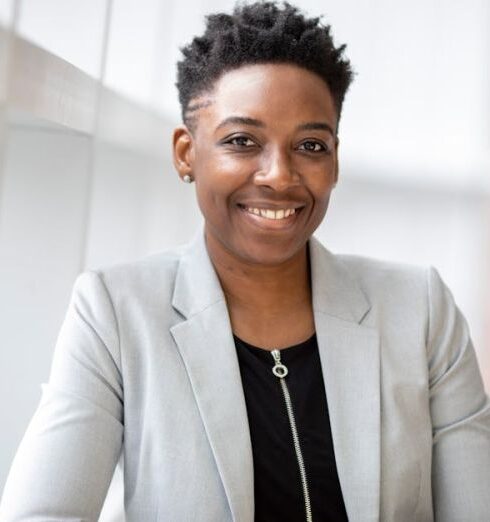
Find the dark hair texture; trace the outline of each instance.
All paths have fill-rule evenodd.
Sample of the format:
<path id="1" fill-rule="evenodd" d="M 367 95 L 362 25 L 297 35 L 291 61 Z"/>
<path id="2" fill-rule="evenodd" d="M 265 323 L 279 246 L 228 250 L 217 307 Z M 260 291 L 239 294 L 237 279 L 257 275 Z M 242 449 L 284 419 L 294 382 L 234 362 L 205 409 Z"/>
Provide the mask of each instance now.
<path id="1" fill-rule="evenodd" d="M 319 17 L 307 18 L 295 7 L 286 2 L 280 7 L 277 2 L 257 2 L 250 4 L 236 4 L 232 15 L 221 13 L 207 15 L 204 35 L 195 37 L 190 44 L 182 48 L 183 59 L 177 64 L 177 86 L 183 121 L 188 127 L 192 127 L 193 119 L 191 113 L 199 106 L 189 106 L 193 98 L 212 90 L 214 84 L 223 73 L 246 65 L 262 63 L 284 63 L 295 64 L 318 75 L 325 81 L 331 92 L 339 120 L 345 94 L 353 78 L 353 74 L 350 63 L 343 55 L 346 45 L 335 47 L 332 38 L 329 25 L 322 25 Z"/>

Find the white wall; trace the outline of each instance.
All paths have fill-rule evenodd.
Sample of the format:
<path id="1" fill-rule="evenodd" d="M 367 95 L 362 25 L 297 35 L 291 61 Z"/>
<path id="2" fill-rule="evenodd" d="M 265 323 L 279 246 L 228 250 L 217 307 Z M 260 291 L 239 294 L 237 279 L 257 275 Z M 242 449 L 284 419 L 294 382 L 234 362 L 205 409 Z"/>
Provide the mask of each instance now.
<path id="1" fill-rule="evenodd" d="M 192 235 L 198 218 L 190 188 L 182 183 L 178 175 L 166 167 L 161 160 L 146 157 L 127 150 L 122 150 L 110 145 L 98 143 L 95 150 L 94 177 L 91 199 L 90 216 L 86 224 L 88 233 L 84 263 L 84 267 L 95 267 L 110 263 L 133 259 L 158 250 L 167 245 L 179 244 Z"/>
<path id="2" fill-rule="evenodd" d="M 0 24 L 5 27 L 9 27 L 11 23 L 13 16 L 13 0 L 0 0 Z"/>
<path id="3" fill-rule="evenodd" d="M 49 67 L 33 78 L 54 74 L 42 85 L 30 82 L 25 105 L 12 107 L 0 99 L 0 413 L 5 421 L 0 443 L 0 491 L 19 440 L 40 398 L 40 384 L 47 379 L 52 352 L 76 273 L 83 269 L 136 258 L 190 238 L 200 218 L 191 187 L 179 181 L 170 161 L 170 129 L 179 119 L 175 81 L 175 63 L 179 56 L 178 47 L 203 28 L 203 13 L 231 8 L 233 1 L 106 0 L 102 1 L 24 0 L 18 3 L 15 33 L 43 48 Z M 436 266 L 449 285 L 468 320 L 490 390 L 490 4 L 486 0 L 394 2 L 387 0 L 303 0 L 295 2 L 313 15 L 324 13 L 339 43 L 346 42 L 357 76 L 346 100 L 341 127 L 341 177 L 326 218 L 317 234 L 331 250 Z M 119 474 L 102 520 L 119 520 L 121 493 Z M 14 1 L 0 0 L 0 29 L 13 21 Z M 57 55 L 85 73 L 80 85 L 69 85 L 70 67 L 60 68 Z M 77 111 L 91 116 L 81 126 L 71 125 L 70 115 Z M 92 85 L 95 95 L 83 96 L 82 84 Z M 40 102 L 48 89 L 49 111 Z M 0 91 L 8 79 L 0 74 Z"/>
<path id="4" fill-rule="evenodd" d="M 107 0 L 54 0 L 21 0 L 19 4 L 19 11 L 16 29 L 19 34 L 34 43 L 54 54 L 60 56 L 83 71 L 98 78 L 100 74 L 102 59 L 102 47 L 104 34 Z"/>
<path id="5" fill-rule="evenodd" d="M 2 374 L 0 381 L 1 413 L 8 430 L 3 430 L 0 457 L 0 480 L 2 484 L 11 458 L 25 428 L 27 420 L 40 398 L 40 382 L 46 379 L 57 333 L 68 302 L 70 288 L 78 270 L 83 249 L 81 237 L 84 224 L 84 196 L 86 192 L 86 179 L 89 162 L 89 143 L 86 137 L 38 131 L 30 129 L 10 129 L 5 164 L 0 227 L 0 330 L 2 334 L 2 349 L 0 353 L 0 367 Z"/>

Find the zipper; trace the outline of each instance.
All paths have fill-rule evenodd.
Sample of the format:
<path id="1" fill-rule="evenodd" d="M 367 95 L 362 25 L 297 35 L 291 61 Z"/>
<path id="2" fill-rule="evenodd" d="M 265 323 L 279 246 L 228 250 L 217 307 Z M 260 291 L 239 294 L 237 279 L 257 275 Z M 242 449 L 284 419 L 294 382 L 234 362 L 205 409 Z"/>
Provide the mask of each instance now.
<path id="1" fill-rule="evenodd" d="M 293 441 L 299 468 L 305 504 L 306 522 L 312 522 L 312 516 L 308 485 L 305 467 L 300 445 L 291 399 L 285 378 L 288 373 L 288 369 L 285 365 L 281 363 L 280 351 L 276 349 L 271 351 L 275 364 L 272 370 L 273 374 L 278 377 L 286 404 L 286 408 L 292 433 Z"/>

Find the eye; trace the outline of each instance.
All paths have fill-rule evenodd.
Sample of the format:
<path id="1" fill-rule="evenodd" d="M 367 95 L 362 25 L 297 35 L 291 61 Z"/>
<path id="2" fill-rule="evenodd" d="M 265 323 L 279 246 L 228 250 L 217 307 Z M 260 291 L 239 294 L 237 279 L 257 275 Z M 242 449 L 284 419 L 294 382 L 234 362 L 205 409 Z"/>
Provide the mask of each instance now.
<path id="1" fill-rule="evenodd" d="M 326 152 L 328 151 L 327 147 L 323 144 L 319 142 L 310 140 L 309 140 L 300 144 L 299 149 L 304 151 L 311 152 Z"/>
<path id="2" fill-rule="evenodd" d="M 239 147 L 248 148 L 252 147 L 256 145 L 254 141 L 248 137 L 246 136 L 236 136 L 229 139 L 224 142 L 226 144 L 230 144 Z"/>

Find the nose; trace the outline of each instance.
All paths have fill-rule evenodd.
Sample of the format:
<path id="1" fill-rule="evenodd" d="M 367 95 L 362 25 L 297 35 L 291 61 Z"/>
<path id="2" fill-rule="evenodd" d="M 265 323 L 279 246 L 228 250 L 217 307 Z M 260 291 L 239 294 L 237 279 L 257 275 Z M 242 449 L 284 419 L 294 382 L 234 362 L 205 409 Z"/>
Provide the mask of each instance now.
<path id="1" fill-rule="evenodd" d="M 294 168 L 289 152 L 285 150 L 275 150 L 270 153 L 261 166 L 260 170 L 256 174 L 254 179 L 256 184 L 270 187 L 277 191 L 284 191 L 291 187 L 299 184 L 300 180 L 299 174 Z"/>

